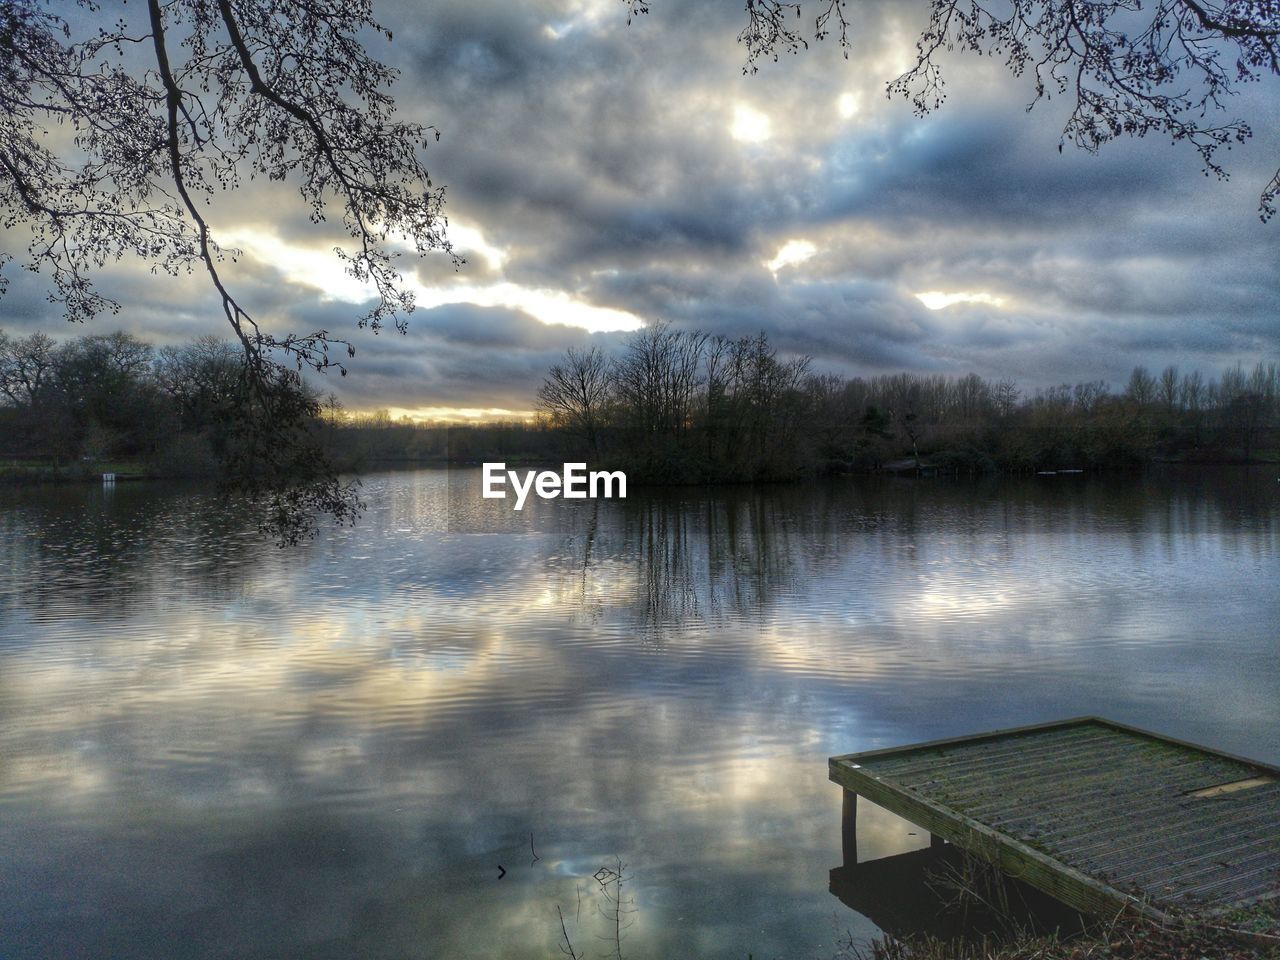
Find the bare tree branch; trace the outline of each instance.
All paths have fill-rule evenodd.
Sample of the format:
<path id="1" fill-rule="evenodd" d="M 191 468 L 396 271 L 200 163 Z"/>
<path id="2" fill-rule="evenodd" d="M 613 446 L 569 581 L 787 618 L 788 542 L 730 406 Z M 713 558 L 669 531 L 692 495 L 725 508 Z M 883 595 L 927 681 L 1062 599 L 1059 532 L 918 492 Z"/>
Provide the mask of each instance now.
<path id="1" fill-rule="evenodd" d="M 128 7 L 115 25 L 98 22 L 93 0 L 78 0 L 85 16 L 64 15 L 48 0 L 6 0 L 0 11 L 0 226 L 30 231 L 25 265 L 51 275 L 51 300 L 61 304 L 68 320 L 80 321 L 120 306 L 94 289 L 93 274 L 109 262 L 134 256 L 169 274 L 203 272 L 244 352 L 245 419 L 240 458 L 228 471 L 273 499 L 284 511 L 308 505 L 347 518 L 356 504 L 318 458 L 309 473 L 304 424 L 315 412 L 315 399 L 302 387 L 301 370 L 345 369 L 332 348 L 355 352 L 351 343 L 326 331 L 271 334 L 238 299 L 217 234 L 217 196 L 255 178 L 295 182 L 316 224 L 337 207 L 351 244 L 336 251 L 353 277 L 373 287 L 373 306 L 358 323 L 376 330 L 389 319 L 401 330 L 414 303 L 395 266 L 403 243 L 420 256 L 438 250 L 460 264 L 445 234 L 442 190 L 434 186 L 418 156 L 437 131 L 396 119 L 388 90 L 397 73 L 366 52 L 366 37 L 391 34 L 372 20 L 370 0 L 325 5 L 311 0 L 145 0 L 141 17 Z"/>

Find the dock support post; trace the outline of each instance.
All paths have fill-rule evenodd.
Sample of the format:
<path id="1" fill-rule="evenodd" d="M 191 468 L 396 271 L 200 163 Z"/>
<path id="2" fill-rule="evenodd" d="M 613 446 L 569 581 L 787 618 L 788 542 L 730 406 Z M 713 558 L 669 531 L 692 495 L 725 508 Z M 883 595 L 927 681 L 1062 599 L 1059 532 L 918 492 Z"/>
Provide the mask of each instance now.
<path id="1" fill-rule="evenodd" d="M 858 861 L 856 827 L 857 805 L 858 796 L 855 792 L 845 789 L 843 793 L 841 829 L 843 864 L 846 868 L 857 866 Z"/>

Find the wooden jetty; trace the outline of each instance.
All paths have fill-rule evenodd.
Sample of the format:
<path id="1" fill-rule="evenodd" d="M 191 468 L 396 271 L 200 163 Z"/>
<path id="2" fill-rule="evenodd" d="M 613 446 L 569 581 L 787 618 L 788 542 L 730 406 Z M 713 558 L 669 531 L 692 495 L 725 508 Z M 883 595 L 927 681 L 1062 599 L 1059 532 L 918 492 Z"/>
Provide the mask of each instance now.
<path id="1" fill-rule="evenodd" d="M 856 799 L 859 795 L 930 831 L 936 842 L 947 841 L 999 866 L 1005 872 L 1086 913 L 1101 914 L 1127 909 L 1158 917 L 1177 909 L 1213 916 L 1280 894 L 1280 768 L 1096 717 L 1082 718 L 830 758 L 830 779 L 845 788 L 844 825 L 845 863 L 856 863 Z"/>

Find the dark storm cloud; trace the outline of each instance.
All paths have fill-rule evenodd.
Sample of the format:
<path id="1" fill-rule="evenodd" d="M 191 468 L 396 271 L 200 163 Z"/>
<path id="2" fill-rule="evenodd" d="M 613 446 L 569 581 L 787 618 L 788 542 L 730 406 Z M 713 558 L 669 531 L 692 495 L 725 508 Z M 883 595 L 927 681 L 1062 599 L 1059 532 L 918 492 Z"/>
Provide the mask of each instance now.
<path id="1" fill-rule="evenodd" d="M 816 213 L 837 221 L 853 216 L 870 216 L 882 222 L 960 220 L 978 231 L 1008 225 L 1069 226 L 1085 215 L 1094 220 L 1115 220 L 1171 174 L 1160 167 L 1145 171 L 1108 155 L 1097 159 L 1056 153 L 1052 131 L 1036 117 L 959 110 L 896 126 L 875 137 L 850 136 L 832 144 L 826 162 L 831 174 L 831 187 Z"/>
<path id="2" fill-rule="evenodd" d="M 437 182 L 447 184 L 448 212 L 467 263 L 457 272 L 443 255 L 405 267 L 428 290 L 507 284 L 734 337 L 765 331 L 783 351 L 813 355 L 816 368 L 864 374 L 905 369 L 1016 377 L 1031 386 L 1083 379 L 1121 380 L 1135 363 L 1205 368 L 1280 355 L 1280 227 L 1257 222 L 1257 196 L 1280 156 L 1275 87 L 1244 90 L 1230 107 L 1255 125 L 1256 141 L 1225 156 L 1234 178 L 1225 184 L 1201 176 L 1195 151 L 1156 140 L 1118 141 L 1093 156 L 1059 143 L 1067 104 L 1057 99 L 1025 111 L 1031 88 L 987 58 L 954 56 L 945 62 L 950 95 L 944 109 L 922 120 L 883 90 L 909 54 L 926 10 L 917 4 L 873 3 L 859 8 L 849 62 L 828 43 L 743 77 L 740 3 L 662 0 L 629 28 L 621 0 L 485 0 L 427 5 L 385 0 L 375 10 L 396 38 L 373 49 L 403 70 L 395 92 L 402 113 L 442 131 L 423 157 Z M 458 302 L 413 314 L 408 337 L 355 331 L 360 305 L 322 297 L 285 267 L 244 258 L 235 268 L 236 289 L 261 317 L 289 330 L 324 328 L 355 340 L 358 354 L 338 392 L 353 406 L 500 406 L 526 410 L 546 367 L 569 346 L 623 339 L 540 322 L 517 293 L 490 307 Z M 127 308 L 120 321 L 165 340 L 223 328 L 199 277 L 166 282 L 121 266 L 107 280 Z M 290 187 L 254 182 L 219 206 L 220 223 L 272 235 L 292 247 L 321 252 L 344 239 L 339 224 L 311 225 Z M 51 321 L 29 283 L 16 282 L 0 313 L 0 326 Z M 985 293 L 1002 301 L 928 310 L 914 295 L 926 291 Z M 765 264 L 793 238 L 813 244 L 810 258 L 772 271 Z"/>
<path id="3" fill-rule="evenodd" d="M 873 123 L 840 130 L 837 122 L 790 125 L 775 115 L 775 137 L 756 148 L 736 144 L 724 135 L 725 116 L 734 101 L 782 100 L 790 115 L 833 100 L 843 84 L 831 81 L 830 64 L 795 61 L 745 81 L 733 73 L 742 51 L 696 31 L 661 34 L 665 47 L 646 46 L 653 19 L 628 33 L 579 39 L 575 51 L 616 53 L 609 82 L 583 87 L 575 60 L 557 64 L 544 41 L 500 45 L 508 70 L 527 69 L 529 86 L 498 85 L 484 125 L 502 131 L 476 179 L 486 204 L 508 224 L 535 217 L 538 246 L 521 248 L 508 274 L 542 282 L 570 276 L 597 295 L 643 314 L 733 334 L 766 329 L 784 346 L 834 361 L 931 369 L 991 353 L 1034 348 L 1103 326 L 1128 331 L 1116 340 L 1137 347 L 1209 348 L 1215 354 L 1259 346 L 1229 334 L 1233 325 L 1256 331 L 1273 350 L 1276 293 L 1256 269 L 1250 277 L 1231 277 L 1239 261 L 1275 259 L 1275 239 L 1223 228 L 1231 216 L 1252 224 L 1257 178 L 1245 191 L 1195 179 L 1196 158 L 1149 143 L 1118 143 L 1097 157 L 1056 149 L 1062 116 L 1049 105 L 1024 113 L 1025 92 L 1000 83 L 969 91 L 971 101 L 924 120 L 877 106 Z M 891 254 L 856 250 L 854 261 L 828 265 L 825 284 L 791 282 L 778 291 L 760 265 L 787 235 L 826 230 L 835 245 L 843 228 L 867 226 L 910 234 Z M 953 307 L 931 319 L 909 295 L 919 290 L 992 288 L 1032 302 L 1031 316 Z M 1086 335 L 1055 353 L 1059 379 L 1099 369 Z M 555 126 L 566 132 L 549 168 L 521 146 L 539 143 Z M 482 32 L 488 22 L 482 5 L 470 8 L 469 28 Z M 527 112 L 530 87 L 547 110 Z M 467 69 L 442 57 L 429 70 Z M 1185 223 L 1158 212 L 1189 207 Z M 460 207 L 473 201 L 465 183 L 459 183 Z M 713 123 L 693 119 L 719 109 Z M 1220 327 L 1218 336 L 1199 331 L 1206 324 Z"/>
<path id="4" fill-rule="evenodd" d="M 618 335 L 592 335 L 576 327 L 541 322 L 518 310 L 454 304 L 416 312 L 406 334 L 389 331 L 358 341 L 356 357 L 348 364 L 350 375 L 340 384 L 341 394 L 353 406 L 500 408 L 519 411 L 532 409 L 535 390 L 549 367 L 571 347 L 583 348 L 594 341 L 616 348 Z M 332 386 L 332 377 L 323 386 Z"/>

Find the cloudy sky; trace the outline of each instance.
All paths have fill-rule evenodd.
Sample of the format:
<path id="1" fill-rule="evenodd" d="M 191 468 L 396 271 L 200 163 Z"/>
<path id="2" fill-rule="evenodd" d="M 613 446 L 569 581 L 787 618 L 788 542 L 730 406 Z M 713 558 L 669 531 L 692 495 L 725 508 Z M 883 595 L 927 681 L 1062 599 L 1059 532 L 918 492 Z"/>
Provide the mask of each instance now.
<path id="1" fill-rule="evenodd" d="M 928 7 L 920 0 L 852 4 L 855 36 L 849 60 L 830 42 L 743 76 L 743 10 L 738 0 L 653 0 L 653 12 L 628 26 L 623 0 L 458 0 L 427 3 L 375 0 L 375 14 L 395 35 L 371 52 L 403 70 L 396 92 L 402 116 L 435 125 L 443 134 L 424 157 L 435 181 L 446 185 L 451 237 L 468 262 L 456 273 L 443 254 L 410 266 L 419 304 L 406 335 L 355 330 L 365 291 L 341 274 L 331 235 L 316 231 L 290 186 L 252 185 L 213 208 L 215 231 L 247 254 L 226 275 L 243 301 L 277 332 L 328 328 L 357 345 L 348 378 L 326 382 L 350 408 L 427 416 L 529 410 L 542 373 L 569 345 L 616 345 L 629 329 L 656 318 L 731 336 L 766 331 L 782 351 L 810 354 L 817 370 L 862 374 L 903 370 L 1012 377 L 1027 388 L 1097 378 L 1119 385 L 1136 363 L 1217 371 L 1228 364 L 1280 358 L 1280 223 L 1260 224 L 1257 197 L 1280 161 L 1280 91 L 1274 81 L 1249 88 L 1231 106 L 1255 128 L 1254 140 L 1226 155 L 1232 180 L 1205 179 L 1194 151 L 1157 138 L 1113 144 L 1094 156 L 1058 144 L 1067 103 L 1055 100 L 1026 113 L 1031 87 L 985 57 L 947 58 L 948 102 L 923 120 L 903 100 L 886 98 L 884 85 L 906 66 Z M 104 331 L 122 326 L 160 344 L 225 330 L 214 303 L 198 280 L 155 278 L 143 264 L 110 267 L 101 283 L 125 308 L 95 322 Z M 10 292 L 0 303 L 0 330 L 68 332 L 39 279 L 9 266 Z M 19 253 L 26 238 L 15 229 L 0 244 Z"/>

